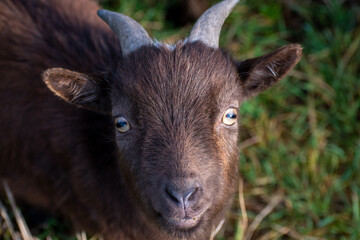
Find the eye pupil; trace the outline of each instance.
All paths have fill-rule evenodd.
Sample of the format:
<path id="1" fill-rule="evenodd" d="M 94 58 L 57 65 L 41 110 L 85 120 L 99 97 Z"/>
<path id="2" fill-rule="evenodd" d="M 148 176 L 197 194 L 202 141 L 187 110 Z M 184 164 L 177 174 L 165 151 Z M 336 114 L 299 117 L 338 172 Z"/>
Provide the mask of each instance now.
<path id="1" fill-rule="evenodd" d="M 237 115 L 233 113 L 230 113 L 226 114 L 226 116 L 227 118 L 236 119 Z"/>
<path id="2" fill-rule="evenodd" d="M 127 125 L 127 122 L 123 120 L 120 120 L 116 122 L 116 126 L 117 128 L 121 128 Z"/>

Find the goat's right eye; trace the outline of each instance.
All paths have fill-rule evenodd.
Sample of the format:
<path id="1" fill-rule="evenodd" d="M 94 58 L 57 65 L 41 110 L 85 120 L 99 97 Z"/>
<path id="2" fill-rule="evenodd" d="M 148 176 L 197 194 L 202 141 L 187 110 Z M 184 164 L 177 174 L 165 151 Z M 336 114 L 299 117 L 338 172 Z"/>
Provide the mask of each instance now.
<path id="1" fill-rule="evenodd" d="M 129 123 L 126 118 L 122 117 L 117 117 L 115 120 L 115 126 L 118 131 L 122 133 L 128 132 L 131 128 Z"/>

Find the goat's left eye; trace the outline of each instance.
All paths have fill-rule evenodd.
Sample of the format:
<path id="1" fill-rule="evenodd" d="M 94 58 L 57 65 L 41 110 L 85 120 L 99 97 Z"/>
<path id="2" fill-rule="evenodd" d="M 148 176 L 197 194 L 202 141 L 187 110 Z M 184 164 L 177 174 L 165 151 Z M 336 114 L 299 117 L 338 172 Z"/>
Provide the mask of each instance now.
<path id="1" fill-rule="evenodd" d="M 128 132 L 131 128 L 129 123 L 126 118 L 122 117 L 117 117 L 115 120 L 115 126 L 118 131 L 122 133 Z"/>
<path id="2" fill-rule="evenodd" d="M 235 108 L 229 108 L 224 114 L 222 118 L 222 121 L 225 125 L 230 126 L 234 125 L 237 121 L 237 109 Z"/>

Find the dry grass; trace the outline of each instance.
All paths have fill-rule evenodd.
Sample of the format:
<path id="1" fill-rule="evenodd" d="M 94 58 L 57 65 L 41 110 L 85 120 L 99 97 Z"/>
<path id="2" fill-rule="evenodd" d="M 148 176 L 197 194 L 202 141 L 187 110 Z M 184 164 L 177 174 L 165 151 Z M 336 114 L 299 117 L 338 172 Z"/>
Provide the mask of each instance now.
<path id="1" fill-rule="evenodd" d="M 6 193 L 7 200 L 10 206 L 10 209 L 3 204 L 0 199 L 0 239 L 9 240 L 39 240 L 39 238 L 32 236 L 28 226 L 20 210 L 17 206 L 11 190 L 6 182 L 2 182 Z M 103 238 L 97 235 L 89 238 L 85 232 L 76 233 L 76 240 L 103 240 Z M 52 237 L 53 236 L 46 236 L 45 239 L 48 240 L 58 239 L 56 236 Z M 16 225 L 13 224 L 15 221 Z"/>

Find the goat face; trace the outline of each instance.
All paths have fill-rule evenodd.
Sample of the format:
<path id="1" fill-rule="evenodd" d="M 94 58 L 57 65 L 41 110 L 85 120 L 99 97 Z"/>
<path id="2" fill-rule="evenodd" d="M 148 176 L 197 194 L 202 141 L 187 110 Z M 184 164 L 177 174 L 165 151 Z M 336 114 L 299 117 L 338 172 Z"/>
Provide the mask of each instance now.
<path id="1" fill-rule="evenodd" d="M 155 48 L 144 48 L 126 57 L 113 74 L 114 86 L 111 93 L 112 107 L 112 114 L 117 125 L 116 138 L 121 162 L 129 172 L 142 206 L 164 227 L 171 232 L 198 228 L 203 224 L 210 224 L 224 204 L 228 202 L 235 186 L 237 167 L 237 135 L 238 127 L 236 119 L 240 92 L 236 67 L 228 56 L 220 51 L 209 48 L 200 43 L 179 44 L 172 50 L 165 47 Z"/>

